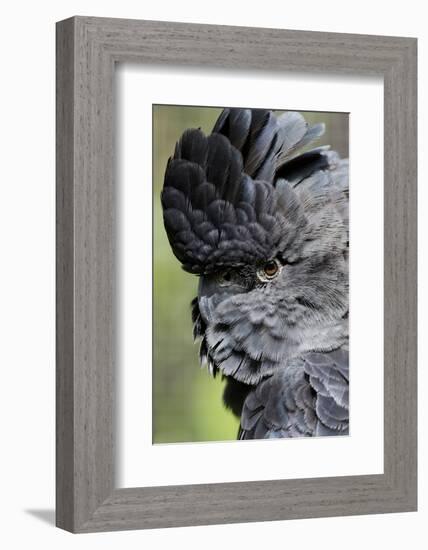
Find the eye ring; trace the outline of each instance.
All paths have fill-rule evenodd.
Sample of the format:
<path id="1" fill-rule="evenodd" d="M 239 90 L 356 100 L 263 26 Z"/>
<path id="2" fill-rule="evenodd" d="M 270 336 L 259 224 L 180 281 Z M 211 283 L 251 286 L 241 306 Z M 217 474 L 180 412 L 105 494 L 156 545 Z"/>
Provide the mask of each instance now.
<path id="1" fill-rule="evenodd" d="M 270 281 L 277 277 L 280 271 L 281 267 L 282 267 L 280 263 L 277 259 L 267 261 L 262 268 L 257 271 L 257 275 L 259 279 L 263 282 Z"/>

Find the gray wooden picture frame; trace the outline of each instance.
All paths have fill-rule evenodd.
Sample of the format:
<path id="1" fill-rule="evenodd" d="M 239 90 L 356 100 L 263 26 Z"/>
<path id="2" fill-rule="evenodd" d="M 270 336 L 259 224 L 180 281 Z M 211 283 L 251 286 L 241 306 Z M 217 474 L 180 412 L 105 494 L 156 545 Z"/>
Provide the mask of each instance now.
<path id="1" fill-rule="evenodd" d="M 81 17 L 74 17 L 57 23 L 57 411 L 56 482 L 57 526 L 73 532 L 86 532 L 362 514 L 414 511 L 417 505 L 416 302 L 416 110 L 416 39 L 408 38 L 327 33 Z M 198 66 L 259 71 L 335 72 L 341 74 L 381 75 L 384 80 L 384 249 L 385 253 L 384 276 L 385 301 L 384 324 L 384 473 L 378 475 L 118 489 L 114 487 L 115 447 L 114 397 L 115 393 L 115 201 L 114 162 L 114 69 L 117 62 Z"/>

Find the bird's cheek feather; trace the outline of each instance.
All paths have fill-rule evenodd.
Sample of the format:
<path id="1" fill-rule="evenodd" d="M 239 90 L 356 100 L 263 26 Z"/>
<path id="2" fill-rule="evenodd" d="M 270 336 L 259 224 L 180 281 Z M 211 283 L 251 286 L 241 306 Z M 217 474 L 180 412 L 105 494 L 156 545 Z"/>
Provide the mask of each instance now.
<path id="1" fill-rule="evenodd" d="M 212 322 L 215 312 L 219 305 L 228 299 L 240 293 L 242 293 L 243 289 L 240 285 L 235 284 L 223 285 L 219 284 L 218 280 L 213 276 L 200 277 L 198 292 L 198 299 L 199 309 L 202 317 L 207 324 Z"/>

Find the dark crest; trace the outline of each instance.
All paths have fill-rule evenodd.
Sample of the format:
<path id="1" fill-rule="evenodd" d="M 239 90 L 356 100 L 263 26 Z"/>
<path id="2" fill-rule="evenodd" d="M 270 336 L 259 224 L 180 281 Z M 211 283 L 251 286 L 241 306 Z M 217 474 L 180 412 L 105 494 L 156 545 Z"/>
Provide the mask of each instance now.
<path id="1" fill-rule="evenodd" d="M 176 146 L 174 155 L 170 158 L 166 169 L 162 199 L 165 227 L 173 252 L 188 272 L 206 274 L 228 266 L 237 266 L 265 262 L 282 250 L 287 216 L 293 216 L 295 207 L 292 194 L 276 186 L 278 178 L 298 178 L 302 169 L 295 152 L 324 132 L 323 125 L 309 126 L 300 114 L 291 112 L 277 117 L 269 110 L 225 109 L 215 124 L 212 134 L 206 137 L 200 129 L 186 130 Z M 329 158 L 321 148 L 311 152 L 303 164 L 305 171 L 328 165 Z"/>

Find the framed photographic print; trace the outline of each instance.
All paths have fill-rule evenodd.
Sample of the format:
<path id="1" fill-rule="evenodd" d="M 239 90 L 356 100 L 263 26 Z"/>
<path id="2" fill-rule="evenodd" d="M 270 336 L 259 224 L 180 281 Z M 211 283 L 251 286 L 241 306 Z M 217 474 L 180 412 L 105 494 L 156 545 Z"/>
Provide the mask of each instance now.
<path id="1" fill-rule="evenodd" d="M 57 526 L 73 532 L 84 532 L 406 511 L 416 510 L 416 39 L 373 36 L 76 17 L 57 23 Z"/>

